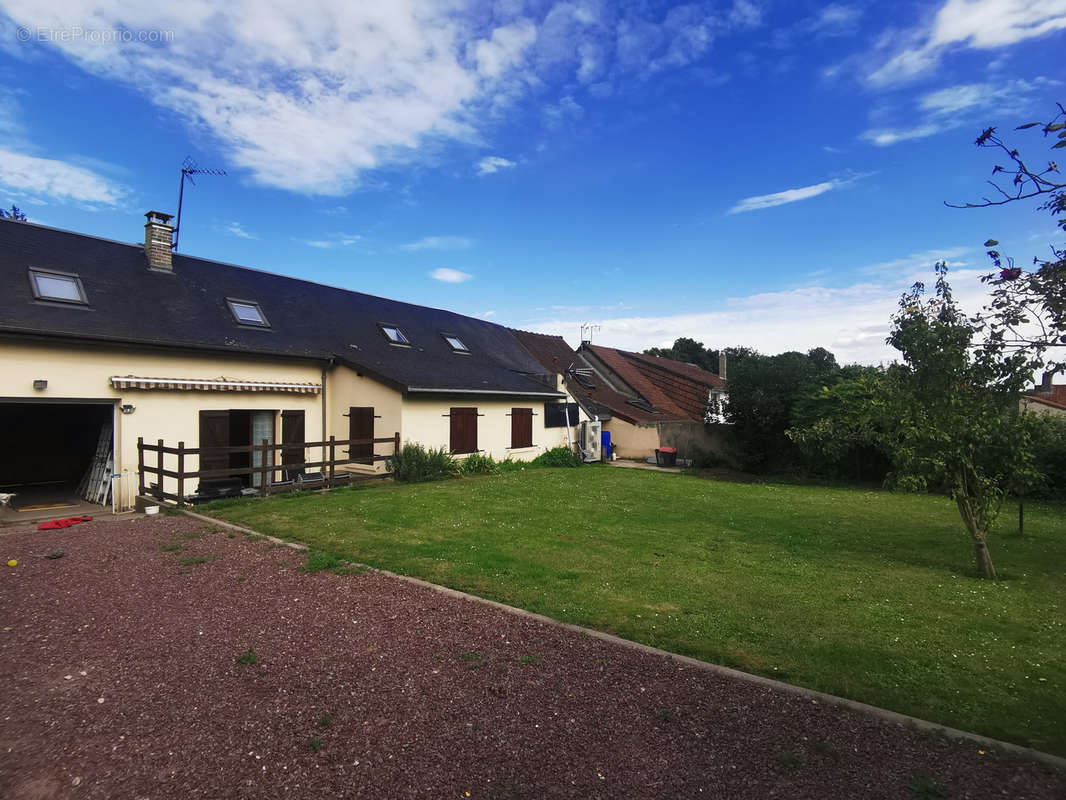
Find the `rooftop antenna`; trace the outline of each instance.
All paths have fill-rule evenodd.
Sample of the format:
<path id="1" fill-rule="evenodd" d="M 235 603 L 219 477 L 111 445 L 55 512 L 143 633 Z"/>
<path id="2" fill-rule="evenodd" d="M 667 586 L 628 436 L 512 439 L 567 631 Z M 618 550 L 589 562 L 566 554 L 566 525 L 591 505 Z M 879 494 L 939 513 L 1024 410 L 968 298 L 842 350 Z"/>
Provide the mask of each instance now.
<path id="1" fill-rule="evenodd" d="M 200 168 L 191 157 L 186 157 L 182 165 L 179 192 L 179 198 L 174 235 L 173 249 L 176 250 L 178 246 L 178 239 L 180 234 L 182 205 L 184 184 L 187 178 L 192 185 L 196 185 L 193 176 L 198 175 L 226 176 L 226 171 L 219 169 Z"/>
<path id="2" fill-rule="evenodd" d="M 581 342 L 591 344 L 591 338 L 593 333 L 600 330 L 601 328 L 600 324 L 590 323 L 585 323 L 580 326 L 580 332 Z"/>

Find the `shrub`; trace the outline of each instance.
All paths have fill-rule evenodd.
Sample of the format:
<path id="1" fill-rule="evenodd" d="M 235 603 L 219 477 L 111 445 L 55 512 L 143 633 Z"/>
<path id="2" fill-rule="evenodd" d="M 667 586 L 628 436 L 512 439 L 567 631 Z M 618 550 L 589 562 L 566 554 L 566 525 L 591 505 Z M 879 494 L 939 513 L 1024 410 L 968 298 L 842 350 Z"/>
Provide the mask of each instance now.
<path id="1" fill-rule="evenodd" d="M 465 459 L 457 462 L 459 471 L 462 475 L 495 474 L 498 472 L 498 466 L 491 455 L 484 455 L 480 453 L 472 453 Z"/>
<path id="2" fill-rule="evenodd" d="M 459 468 L 453 456 L 443 447 L 438 449 L 426 448 L 419 444 L 406 443 L 398 453 L 387 459 L 386 465 L 396 481 L 415 482 L 438 480 L 454 476 L 459 472 Z"/>
<path id="3" fill-rule="evenodd" d="M 509 456 L 507 459 L 496 463 L 496 469 L 497 473 L 505 473 L 523 470 L 530 465 L 530 462 L 521 461 L 517 461 Z"/>
<path id="4" fill-rule="evenodd" d="M 582 465 L 581 459 L 573 453 L 571 449 L 565 446 L 560 446 L 546 451 L 534 459 L 530 462 L 531 466 L 540 467 L 578 467 Z"/>

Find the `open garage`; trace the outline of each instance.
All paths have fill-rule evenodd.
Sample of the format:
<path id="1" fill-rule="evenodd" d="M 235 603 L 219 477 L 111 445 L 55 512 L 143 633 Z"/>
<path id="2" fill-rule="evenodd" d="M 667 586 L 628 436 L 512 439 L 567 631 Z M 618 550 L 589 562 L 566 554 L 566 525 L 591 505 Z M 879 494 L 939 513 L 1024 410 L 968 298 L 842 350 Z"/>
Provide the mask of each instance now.
<path id="1" fill-rule="evenodd" d="M 112 461 L 113 402 L 80 403 L 0 401 L 0 430 L 3 434 L 0 450 L 0 499 L 4 500 L 3 513 L 9 517 L 13 514 L 39 516 L 39 512 L 63 513 L 63 509 L 72 509 L 90 500 L 97 503 L 110 502 L 107 492 Z"/>

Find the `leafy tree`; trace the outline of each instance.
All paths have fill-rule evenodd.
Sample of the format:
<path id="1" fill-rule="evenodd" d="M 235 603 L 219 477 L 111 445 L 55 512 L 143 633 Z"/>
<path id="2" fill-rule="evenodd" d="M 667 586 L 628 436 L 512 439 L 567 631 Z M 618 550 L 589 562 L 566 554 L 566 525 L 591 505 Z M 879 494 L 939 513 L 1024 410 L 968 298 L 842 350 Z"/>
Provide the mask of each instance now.
<path id="1" fill-rule="evenodd" d="M 10 211 L 0 208 L 0 219 L 11 219 L 15 221 L 27 221 L 27 216 L 18 207 L 13 204 L 10 209 Z"/>
<path id="2" fill-rule="evenodd" d="M 987 335 L 992 342 L 1023 350 L 1048 359 L 1043 366 L 1052 371 L 1066 370 L 1066 245 L 1050 244 L 1050 258 L 1034 257 L 1031 270 L 1024 270 L 999 252 L 997 240 L 990 239 L 985 243 L 995 271 L 982 279 L 993 286 L 993 300 L 980 318 L 988 324 Z M 1048 161 L 1046 168 L 1035 167 L 1026 162 L 1018 149 L 1008 144 L 992 126 L 980 133 L 975 143 L 978 147 L 994 149 L 1005 157 L 1002 164 L 995 164 L 991 173 L 997 177 L 988 182 L 997 193 L 980 201 L 951 206 L 967 208 L 997 206 L 1035 198 L 1043 200 L 1038 209 L 1048 211 L 1056 220 L 1056 228 L 1066 233 L 1066 182 L 1061 181 L 1059 164 L 1053 159 Z M 1059 103 L 1058 112 L 1048 123 L 1032 122 L 1018 126 L 1015 130 L 1041 131 L 1045 138 L 1053 138 L 1052 151 L 1066 147 L 1066 109 Z"/>
<path id="3" fill-rule="evenodd" d="M 798 398 L 793 409 L 792 424 L 785 434 L 796 444 L 813 471 L 851 477 L 857 480 L 870 479 L 883 480 L 888 470 L 894 427 L 890 391 L 884 370 L 878 367 L 853 365 L 842 368 L 836 376 L 813 392 Z"/>
<path id="4" fill-rule="evenodd" d="M 836 363 L 834 358 L 823 350 L 812 359 L 808 354 L 792 351 L 773 356 L 747 355 L 730 368 L 726 419 L 733 424 L 732 434 L 740 462 L 745 469 L 757 471 L 790 466 L 796 459 L 795 447 L 785 433 L 791 425 L 793 409 L 798 400 L 829 380 Z"/>
<path id="5" fill-rule="evenodd" d="M 1003 342 L 981 343 L 979 337 L 985 329 L 981 322 L 968 319 L 954 302 L 947 279 L 947 266 L 937 263 L 934 295 L 929 298 L 920 282 L 902 297 L 888 342 L 900 351 L 905 363 L 889 369 L 894 405 L 890 411 L 899 425 L 893 445 L 894 485 L 914 491 L 941 485 L 951 494 L 974 546 L 977 572 L 985 578 L 996 577 L 986 541 L 1008 488 L 1035 476 L 1031 444 L 1032 416 L 1020 413 L 1019 396 L 1031 377 L 1035 362 L 1026 350 L 1008 348 Z"/>

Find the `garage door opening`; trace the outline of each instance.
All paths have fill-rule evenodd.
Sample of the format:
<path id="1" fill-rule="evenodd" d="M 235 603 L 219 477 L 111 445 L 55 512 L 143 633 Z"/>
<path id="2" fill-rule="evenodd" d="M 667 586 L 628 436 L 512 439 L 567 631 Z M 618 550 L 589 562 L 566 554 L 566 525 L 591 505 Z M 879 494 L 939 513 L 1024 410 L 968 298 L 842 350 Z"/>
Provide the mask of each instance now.
<path id="1" fill-rule="evenodd" d="M 89 501 L 100 504 L 110 503 L 110 476 L 113 470 L 112 438 L 113 404 L 19 403 L 0 403 L 0 428 L 3 432 L 4 445 L 0 450 L 0 492 L 7 512 L 33 512 L 74 507 Z"/>

